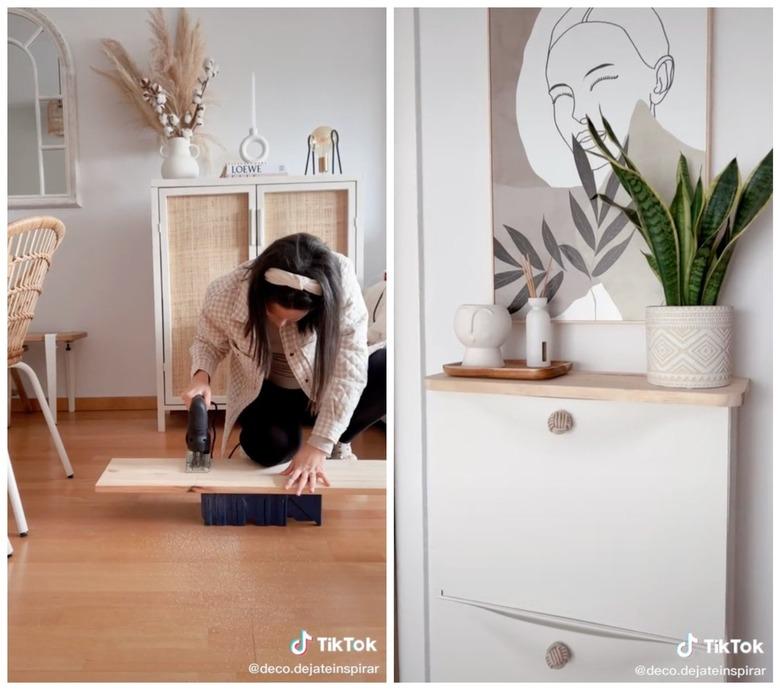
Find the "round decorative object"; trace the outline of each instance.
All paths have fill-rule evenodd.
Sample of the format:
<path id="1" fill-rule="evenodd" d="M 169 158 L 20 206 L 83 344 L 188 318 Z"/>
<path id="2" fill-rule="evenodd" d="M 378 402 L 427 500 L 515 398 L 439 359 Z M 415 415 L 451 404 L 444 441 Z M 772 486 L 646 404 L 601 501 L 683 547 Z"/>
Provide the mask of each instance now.
<path id="1" fill-rule="evenodd" d="M 323 156 L 330 152 L 332 145 L 331 133 L 334 129 L 329 126 L 319 126 L 313 130 L 311 134 L 312 138 L 312 142 L 320 153 L 319 155 Z"/>
<path id="2" fill-rule="evenodd" d="M 548 427 L 550 431 L 555 434 L 562 434 L 571 430 L 574 424 L 572 414 L 565 410 L 557 410 L 550 415 L 548 419 Z"/>
<path id="3" fill-rule="evenodd" d="M 554 670 L 558 670 L 562 668 L 567 664 L 571 657 L 571 652 L 568 646 L 562 642 L 555 642 L 549 646 L 545 654 L 545 660 L 549 668 Z"/>
<path id="4" fill-rule="evenodd" d="M 725 386 L 730 383 L 732 370 L 732 339 L 734 327 L 734 312 L 731 306 L 666 306 L 646 308 L 647 381 L 655 385 L 688 388 L 708 388 Z"/>
<path id="5" fill-rule="evenodd" d="M 250 131 L 249 135 L 242 141 L 239 150 L 242 160 L 247 163 L 259 163 L 265 161 L 268 157 L 270 150 L 268 141 L 258 133 L 257 129 L 253 127 Z M 256 154 L 252 153 L 250 147 L 259 146 L 260 152 Z"/>

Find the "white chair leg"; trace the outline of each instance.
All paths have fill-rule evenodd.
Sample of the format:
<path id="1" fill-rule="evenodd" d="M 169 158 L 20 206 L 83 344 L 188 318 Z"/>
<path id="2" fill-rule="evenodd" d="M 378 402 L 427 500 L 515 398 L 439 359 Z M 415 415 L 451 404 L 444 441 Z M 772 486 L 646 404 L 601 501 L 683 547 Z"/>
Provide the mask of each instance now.
<path id="1" fill-rule="evenodd" d="M 13 553 L 13 548 L 10 539 L 11 538 L 7 538 L 7 547 L 8 551 L 7 552 L 7 556 L 10 557 Z"/>
<path id="2" fill-rule="evenodd" d="M 69 460 L 56 425 L 53 419 L 41 386 L 36 374 L 30 366 L 23 362 L 19 362 L 11 366 L 25 372 L 32 385 L 50 432 L 53 441 L 61 462 L 66 472 L 68 478 L 73 478 L 73 470 Z"/>
<path id="3" fill-rule="evenodd" d="M 9 498 L 17 526 L 20 536 L 25 536 L 28 532 L 28 527 L 15 477 L 10 459 L 7 456 L 8 479 L 7 477 Z"/>
<path id="4" fill-rule="evenodd" d="M 57 423 L 57 363 L 56 340 L 56 333 L 47 333 L 44 335 L 45 351 L 45 360 L 47 383 L 47 391 L 50 410 L 55 424 Z"/>
<path id="5" fill-rule="evenodd" d="M 75 412 L 75 378 L 76 374 L 74 353 L 70 343 L 66 343 L 64 355 L 65 359 L 65 367 L 68 403 L 68 412 Z"/>

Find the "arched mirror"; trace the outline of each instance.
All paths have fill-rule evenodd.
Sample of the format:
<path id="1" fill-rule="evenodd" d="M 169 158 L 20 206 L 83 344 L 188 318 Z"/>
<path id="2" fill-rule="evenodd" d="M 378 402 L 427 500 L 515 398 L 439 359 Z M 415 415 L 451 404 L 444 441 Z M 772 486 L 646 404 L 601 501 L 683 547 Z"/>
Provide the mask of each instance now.
<path id="1" fill-rule="evenodd" d="M 33 9 L 9 8 L 8 13 L 8 163 L 7 177 L 9 208 L 27 208 L 79 206 L 77 183 L 77 128 L 75 82 L 73 64 L 67 44 L 53 23 L 42 13 Z"/>

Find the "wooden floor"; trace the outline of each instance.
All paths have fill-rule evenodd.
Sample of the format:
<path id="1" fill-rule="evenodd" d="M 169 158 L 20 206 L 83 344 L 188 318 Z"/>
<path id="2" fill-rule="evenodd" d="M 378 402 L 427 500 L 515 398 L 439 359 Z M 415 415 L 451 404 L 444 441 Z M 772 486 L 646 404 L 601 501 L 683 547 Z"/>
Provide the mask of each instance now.
<path id="1" fill-rule="evenodd" d="M 326 496 L 322 527 L 293 522 L 287 527 L 204 527 L 200 520 L 198 495 L 95 494 L 93 485 L 111 457 L 183 457 L 186 416 L 173 414 L 166 433 L 157 433 L 154 411 L 59 413 L 59 429 L 75 470 L 75 478 L 67 481 L 40 414 L 14 414 L 9 434 L 9 448 L 30 528 L 29 537 L 19 538 L 9 509 L 9 530 L 15 553 L 9 560 L 9 681 L 17 681 L 381 681 L 385 679 L 385 496 Z M 289 643 L 304 628 L 310 635 L 377 639 L 378 653 L 322 653 L 313 645 L 304 656 L 293 656 Z M 251 665 L 330 664 L 379 667 L 376 674 L 359 668 L 354 675 L 316 673 L 311 676 L 251 674 Z M 352 445 L 359 458 L 384 458 L 384 431 L 372 428 Z"/>

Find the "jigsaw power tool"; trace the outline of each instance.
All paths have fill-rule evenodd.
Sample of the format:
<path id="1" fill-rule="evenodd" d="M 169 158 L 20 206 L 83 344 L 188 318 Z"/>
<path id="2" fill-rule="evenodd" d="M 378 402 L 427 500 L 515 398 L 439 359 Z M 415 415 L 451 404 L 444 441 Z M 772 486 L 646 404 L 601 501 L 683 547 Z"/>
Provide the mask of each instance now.
<path id="1" fill-rule="evenodd" d="M 213 443 L 209 427 L 209 413 L 203 395 L 197 395 L 191 400 L 188 416 L 188 424 L 186 436 L 187 451 L 185 468 L 186 472 L 209 472 L 211 467 L 211 454 Z"/>

